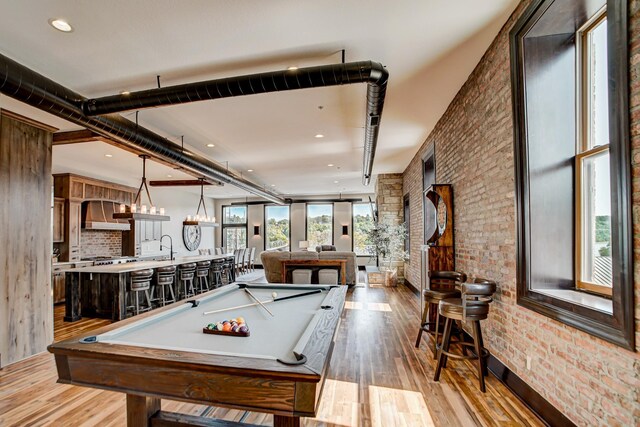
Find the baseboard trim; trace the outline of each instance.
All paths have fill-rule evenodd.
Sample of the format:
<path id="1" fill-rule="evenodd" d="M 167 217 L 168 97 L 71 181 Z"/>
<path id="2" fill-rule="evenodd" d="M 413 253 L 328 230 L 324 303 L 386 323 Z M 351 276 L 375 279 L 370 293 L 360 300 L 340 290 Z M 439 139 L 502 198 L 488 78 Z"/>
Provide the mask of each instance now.
<path id="1" fill-rule="evenodd" d="M 513 392 L 520 401 L 526 406 L 542 421 L 547 425 L 553 427 L 576 427 L 576 425 L 524 381 L 493 355 L 489 354 L 487 365 L 489 372 Z M 463 331 L 465 342 L 473 342 L 473 339 L 467 331 Z"/>
<path id="2" fill-rule="evenodd" d="M 490 354 L 488 361 L 488 369 L 496 378 L 504 384 L 532 411 L 544 422 L 551 427 L 560 426 L 566 427 L 568 426 L 573 427 L 576 425 L 571 421 L 523 380 L 514 373 L 499 360 Z"/>
<path id="3" fill-rule="evenodd" d="M 415 294 L 419 296 L 420 294 L 420 290 L 416 287 L 405 277 L 404 280 L 404 284 Z"/>

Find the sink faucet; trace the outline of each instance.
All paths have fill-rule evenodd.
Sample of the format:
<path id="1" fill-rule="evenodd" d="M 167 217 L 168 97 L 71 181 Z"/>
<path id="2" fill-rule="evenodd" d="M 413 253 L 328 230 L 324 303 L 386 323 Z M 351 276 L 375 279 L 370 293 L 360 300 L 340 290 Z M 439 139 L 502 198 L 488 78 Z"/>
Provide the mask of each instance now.
<path id="1" fill-rule="evenodd" d="M 167 248 L 166 246 L 162 245 L 162 242 L 164 237 L 168 237 L 170 240 L 170 248 L 169 246 L 170 252 L 170 260 L 173 261 L 174 259 L 173 245 L 171 236 L 167 234 L 163 235 L 162 235 L 160 239 L 161 248 Z"/>

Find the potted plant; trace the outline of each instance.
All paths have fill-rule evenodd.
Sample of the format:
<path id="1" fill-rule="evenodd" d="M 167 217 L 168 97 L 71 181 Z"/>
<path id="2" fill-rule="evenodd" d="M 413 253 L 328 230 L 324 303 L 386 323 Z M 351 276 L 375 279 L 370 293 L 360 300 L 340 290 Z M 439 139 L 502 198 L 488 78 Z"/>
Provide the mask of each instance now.
<path id="1" fill-rule="evenodd" d="M 368 231 L 368 250 L 373 255 L 377 255 L 381 272 L 385 272 L 385 283 L 388 283 L 390 278 L 395 283 L 395 274 L 397 269 L 393 267 L 393 263 L 403 261 L 407 258 L 407 254 L 404 248 L 404 243 L 407 236 L 407 231 L 404 224 L 395 224 L 389 221 L 379 221 L 372 226 Z"/>

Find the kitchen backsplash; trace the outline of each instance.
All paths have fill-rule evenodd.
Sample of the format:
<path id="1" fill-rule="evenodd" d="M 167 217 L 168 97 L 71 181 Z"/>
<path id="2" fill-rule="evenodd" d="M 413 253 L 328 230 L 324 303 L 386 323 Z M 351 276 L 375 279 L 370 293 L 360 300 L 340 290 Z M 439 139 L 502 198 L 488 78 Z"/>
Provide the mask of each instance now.
<path id="1" fill-rule="evenodd" d="M 100 256 L 122 256 L 122 231 L 110 230 L 81 230 L 81 258 L 86 258 Z"/>

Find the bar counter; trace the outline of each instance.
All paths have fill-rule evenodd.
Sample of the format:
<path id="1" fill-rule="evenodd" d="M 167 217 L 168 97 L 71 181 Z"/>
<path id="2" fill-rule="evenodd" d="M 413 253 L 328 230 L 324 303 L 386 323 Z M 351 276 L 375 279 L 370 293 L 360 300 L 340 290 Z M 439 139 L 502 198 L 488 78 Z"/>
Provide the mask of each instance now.
<path id="1" fill-rule="evenodd" d="M 233 258 L 233 252 L 221 255 L 202 255 L 178 257 L 174 260 L 158 261 L 143 261 L 77 268 L 73 268 L 66 271 L 65 290 L 65 315 L 64 320 L 70 322 L 80 320 L 83 316 L 108 318 L 114 321 L 122 320 L 127 317 L 126 304 L 126 290 L 131 272 L 149 269 L 156 269 L 161 267 L 172 266 L 209 260 Z M 176 276 L 174 280 L 174 287 L 177 296 L 178 285 Z"/>

